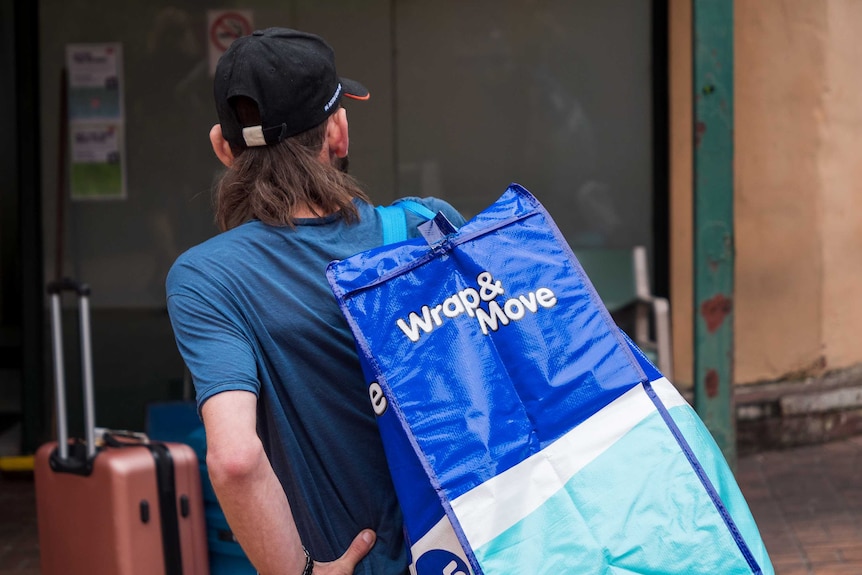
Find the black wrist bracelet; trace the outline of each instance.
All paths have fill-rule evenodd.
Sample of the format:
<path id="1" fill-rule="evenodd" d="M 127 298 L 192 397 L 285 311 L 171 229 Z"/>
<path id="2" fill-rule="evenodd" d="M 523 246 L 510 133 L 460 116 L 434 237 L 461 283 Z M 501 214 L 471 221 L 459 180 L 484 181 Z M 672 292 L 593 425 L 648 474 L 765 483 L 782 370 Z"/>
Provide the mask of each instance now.
<path id="1" fill-rule="evenodd" d="M 307 549 L 303 545 L 303 550 L 306 556 L 306 563 L 301 575 L 312 575 L 313 573 L 314 562 L 311 557 Z"/>

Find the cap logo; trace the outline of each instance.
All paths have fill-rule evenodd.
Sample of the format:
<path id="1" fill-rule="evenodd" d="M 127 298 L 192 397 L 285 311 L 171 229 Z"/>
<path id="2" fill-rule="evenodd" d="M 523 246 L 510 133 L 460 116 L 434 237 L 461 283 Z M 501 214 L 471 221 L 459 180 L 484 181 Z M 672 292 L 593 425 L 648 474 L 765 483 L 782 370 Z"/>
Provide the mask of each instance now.
<path id="1" fill-rule="evenodd" d="M 329 112 L 329 111 L 335 103 L 340 95 L 342 90 L 342 86 L 339 81 L 335 92 L 331 99 L 328 101 L 324 108 L 324 112 Z"/>

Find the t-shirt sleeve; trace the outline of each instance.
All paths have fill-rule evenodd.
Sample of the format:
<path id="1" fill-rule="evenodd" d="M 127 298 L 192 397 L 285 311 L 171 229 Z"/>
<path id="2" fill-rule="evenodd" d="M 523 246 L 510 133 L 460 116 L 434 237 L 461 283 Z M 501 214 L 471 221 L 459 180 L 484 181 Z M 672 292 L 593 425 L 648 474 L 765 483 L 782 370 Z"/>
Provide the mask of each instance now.
<path id="1" fill-rule="evenodd" d="M 232 390 L 244 390 L 258 395 L 260 389 L 253 345 L 244 328 L 245 323 L 228 294 L 204 274 L 178 261 L 170 271 L 167 283 L 167 306 L 178 348 L 191 374 L 195 386 L 198 412 L 207 399 L 220 392 Z"/>

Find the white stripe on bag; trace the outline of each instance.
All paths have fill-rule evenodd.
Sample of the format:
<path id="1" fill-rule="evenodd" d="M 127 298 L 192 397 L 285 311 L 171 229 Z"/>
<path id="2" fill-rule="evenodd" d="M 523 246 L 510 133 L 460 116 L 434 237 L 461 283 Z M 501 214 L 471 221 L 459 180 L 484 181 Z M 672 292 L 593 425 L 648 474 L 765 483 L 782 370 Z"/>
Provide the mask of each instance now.
<path id="1" fill-rule="evenodd" d="M 575 474 L 609 448 L 645 418 L 657 410 L 642 386 L 639 384 L 543 450 L 452 501 L 452 507 L 472 548 L 476 549 L 486 544 L 535 511 L 552 496 L 561 490 Z M 665 377 L 651 383 L 667 408 L 685 404 L 685 400 Z"/>

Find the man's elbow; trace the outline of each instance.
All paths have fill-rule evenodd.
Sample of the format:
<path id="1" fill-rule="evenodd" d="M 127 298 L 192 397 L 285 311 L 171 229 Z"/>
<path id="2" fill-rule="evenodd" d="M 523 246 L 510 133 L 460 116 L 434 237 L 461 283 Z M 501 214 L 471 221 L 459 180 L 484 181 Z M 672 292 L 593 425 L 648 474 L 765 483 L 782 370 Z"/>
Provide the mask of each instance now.
<path id="1" fill-rule="evenodd" d="M 261 466 L 267 463 L 266 457 L 261 444 L 257 440 L 240 446 L 234 446 L 227 448 L 208 449 L 206 461 L 210 478 L 214 486 L 240 485 L 254 481 L 261 471 Z"/>

